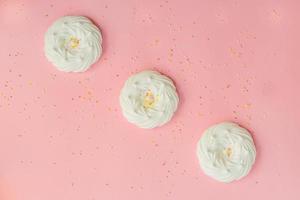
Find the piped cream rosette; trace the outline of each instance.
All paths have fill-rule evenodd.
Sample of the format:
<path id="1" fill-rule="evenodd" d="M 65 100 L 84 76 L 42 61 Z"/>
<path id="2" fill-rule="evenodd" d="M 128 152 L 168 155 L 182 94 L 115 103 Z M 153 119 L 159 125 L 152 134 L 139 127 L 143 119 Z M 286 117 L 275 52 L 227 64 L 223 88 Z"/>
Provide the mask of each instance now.
<path id="1" fill-rule="evenodd" d="M 100 31 L 88 18 L 81 16 L 66 16 L 59 19 L 52 24 L 47 31 L 45 35 L 45 54 L 47 58 L 58 70 L 68 72 L 81 72 L 85 71 L 100 58 L 102 51 L 102 37 Z"/>
<path id="2" fill-rule="evenodd" d="M 171 79 L 155 71 L 144 71 L 129 77 L 121 91 L 120 98 L 120 103 L 124 117 L 130 122 L 142 128 L 152 128 L 161 126 L 168 122 L 172 117 L 177 108 L 179 100 L 175 87 Z"/>
<path id="3" fill-rule="evenodd" d="M 234 123 L 226 122 L 217 124 L 207 129 L 198 143 L 197 149 L 197 153 L 201 168 L 202 168 L 205 174 L 219 181 L 224 182 L 229 182 L 240 179 L 246 176 L 250 171 L 255 161 L 256 153 L 255 145 L 251 136 L 249 132 L 245 129 Z"/>

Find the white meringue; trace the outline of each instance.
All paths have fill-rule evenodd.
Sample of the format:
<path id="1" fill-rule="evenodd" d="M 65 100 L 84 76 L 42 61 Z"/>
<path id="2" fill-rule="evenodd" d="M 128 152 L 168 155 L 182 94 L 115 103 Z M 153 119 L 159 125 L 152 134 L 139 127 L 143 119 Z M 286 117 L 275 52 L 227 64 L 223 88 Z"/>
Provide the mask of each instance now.
<path id="1" fill-rule="evenodd" d="M 68 72 L 81 72 L 85 71 L 93 64 L 99 59 L 102 53 L 102 37 L 100 31 L 88 18 L 81 16 L 66 16 L 59 19 L 52 24 L 47 31 L 45 35 L 45 45 L 44 50 L 47 58 L 58 70 Z"/>
<path id="2" fill-rule="evenodd" d="M 251 136 L 249 132 L 245 129 L 234 123 L 226 122 L 217 124 L 207 129 L 199 141 L 197 147 L 197 154 L 201 167 L 205 174 L 221 182 L 229 182 L 240 179 L 246 176 L 250 171 L 255 161 L 256 153 L 255 145 Z"/>
<path id="3" fill-rule="evenodd" d="M 172 117 L 177 108 L 179 100 L 175 87 L 171 79 L 157 72 L 153 71 L 144 71 L 129 77 L 121 91 L 120 98 L 120 103 L 122 110 L 124 116 L 129 122 L 134 124 L 141 128 L 152 128 L 161 126 L 169 121 Z"/>

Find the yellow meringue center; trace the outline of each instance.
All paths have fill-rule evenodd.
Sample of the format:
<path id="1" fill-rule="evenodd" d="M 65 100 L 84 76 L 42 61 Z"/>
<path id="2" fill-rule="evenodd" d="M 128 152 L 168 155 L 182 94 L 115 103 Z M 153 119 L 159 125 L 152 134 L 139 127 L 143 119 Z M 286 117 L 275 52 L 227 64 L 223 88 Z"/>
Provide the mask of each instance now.
<path id="1" fill-rule="evenodd" d="M 144 108 L 148 109 L 149 108 L 153 108 L 155 104 L 156 100 L 157 102 L 157 96 L 156 98 L 151 90 L 148 90 L 145 95 L 143 100 L 143 104 Z"/>
<path id="2" fill-rule="evenodd" d="M 232 153 L 232 148 L 230 147 L 229 147 L 225 148 L 226 149 L 222 152 L 229 158 L 230 158 L 233 152 Z"/>
<path id="3" fill-rule="evenodd" d="M 67 47 L 70 47 L 71 49 L 75 49 L 79 46 L 80 42 L 81 41 L 77 38 L 73 36 L 71 36 L 69 40 L 67 40 L 66 44 L 67 42 Z"/>

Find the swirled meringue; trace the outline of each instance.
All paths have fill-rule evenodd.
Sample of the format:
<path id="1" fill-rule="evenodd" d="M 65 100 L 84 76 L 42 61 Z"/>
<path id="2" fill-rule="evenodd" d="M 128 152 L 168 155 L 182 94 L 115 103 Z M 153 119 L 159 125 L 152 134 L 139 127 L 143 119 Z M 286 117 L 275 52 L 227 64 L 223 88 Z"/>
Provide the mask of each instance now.
<path id="1" fill-rule="evenodd" d="M 197 147 L 197 154 L 201 167 L 205 174 L 221 182 L 225 182 L 229 183 L 235 180 L 238 180 L 246 176 L 250 171 L 255 161 L 256 153 L 255 145 L 251 136 L 249 132 L 245 129 L 234 123 L 226 122 L 212 126 L 205 131 L 202 137 L 199 141 Z"/>
<path id="2" fill-rule="evenodd" d="M 88 18 L 81 16 L 66 16 L 59 19 L 52 24 L 47 31 L 45 35 L 45 46 L 44 48 L 46 57 L 58 70 L 68 72 L 81 72 L 85 71 L 100 58 L 102 51 L 101 42 L 102 44 L 102 37 L 100 31 Z"/>
<path id="3" fill-rule="evenodd" d="M 175 87 L 171 79 L 155 71 L 144 71 L 129 77 L 121 91 L 120 98 L 120 103 L 122 110 L 124 116 L 129 122 L 134 124 L 141 128 L 152 128 L 161 126 L 169 121 L 172 117 L 177 108 L 179 100 Z"/>

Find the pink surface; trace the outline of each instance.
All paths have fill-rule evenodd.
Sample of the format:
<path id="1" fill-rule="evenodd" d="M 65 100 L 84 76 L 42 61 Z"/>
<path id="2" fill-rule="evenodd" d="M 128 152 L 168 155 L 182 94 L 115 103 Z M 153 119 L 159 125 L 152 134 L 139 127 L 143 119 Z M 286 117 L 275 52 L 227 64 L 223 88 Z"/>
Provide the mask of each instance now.
<path id="1" fill-rule="evenodd" d="M 94 200 L 107 199 L 146 200 L 161 199 L 180 200 L 218 199 L 231 200 L 249 199 L 300 200 L 300 145 L 300 122 L 299 67 L 300 1 L 267 1 L 175 0 L 164 1 L 154 0 L 51 0 L 47 1 L 21 0 L 0 0 L 0 61 L 0 200 Z M 195 153 L 196 144 L 205 128 L 224 119 L 237 122 L 251 130 L 258 149 L 257 161 L 251 173 L 243 180 L 230 184 L 219 183 L 205 176 L 200 169 Z M 121 87 L 130 74 L 145 69 L 156 69 L 172 78 L 177 85 L 181 100 L 179 109 L 172 121 L 165 126 L 152 130 L 142 130 L 128 123 L 121 115 L 118 98 Z M 101 60 L 85 73 L 73 74 L 58 72 L 46 59 L 43 52 L 43 39 L 46 28 L 61 15 L 86 15 L 94 20 L 102 29 L 104 40 L 104 53 Z"/>

